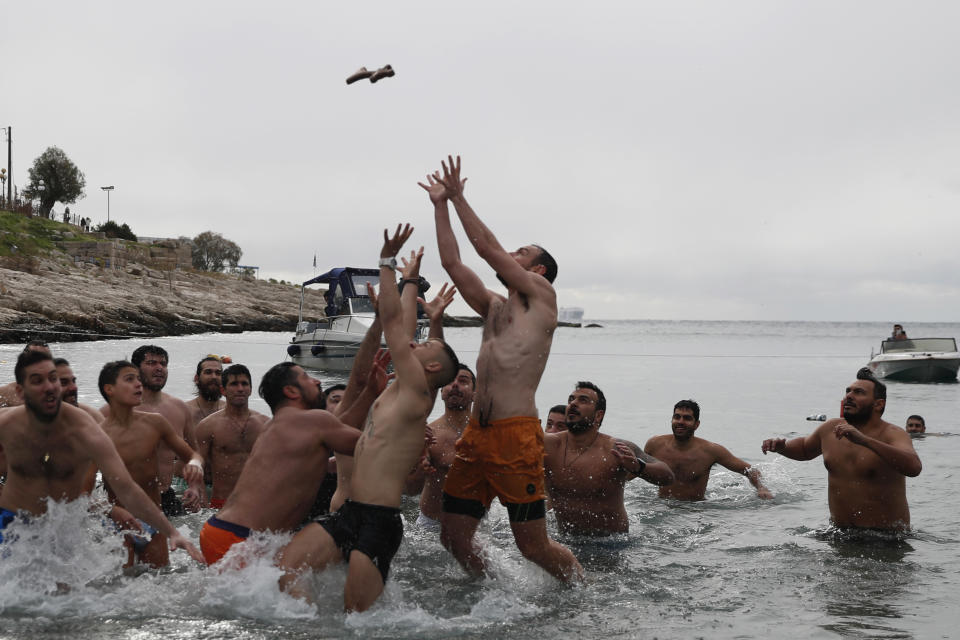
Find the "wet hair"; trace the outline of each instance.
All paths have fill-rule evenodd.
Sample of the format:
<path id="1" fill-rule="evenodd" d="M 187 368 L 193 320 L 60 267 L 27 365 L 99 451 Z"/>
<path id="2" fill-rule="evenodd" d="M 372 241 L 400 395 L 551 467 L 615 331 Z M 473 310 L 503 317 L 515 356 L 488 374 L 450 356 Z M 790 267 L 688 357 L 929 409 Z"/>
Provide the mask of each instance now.
<path id="1" fill-rule="evenodd" d="M 462 371 L 466 371 L 470 375 L 474 389 L 476 386 L 476 376 L 469 366 L 460 362 L 458 365 L 457 372 Z"/>
<path id="2" fill-rule="evenodd" d="M 445 340 L 438 339 L 442 344 L 444 352 L 447 354 L 451 361 L 451 367 L 446 376 L 441 380 L 437 386 L 437 388 L 443 387 L 453 381 L 460 369 L 460 363 L 458 358 L 453 350 Z"/>
<path id="3" fill-rule="evenodd" d="M 35 350 L 35 348 L 40 348 L 50 350 L 49 346 L 46 342 L 39 340 L 31 340 L 24 345 L 23 352 Z"/>
<path id="4" fill-rule="evenodd" d="M 199 376 L 203 368 L 203 363 L 209 361 L 215 361 L 222 364 L 222 362 L 220 358 L 213 356 L 207 356 L 200 360 L 197 365 L 196 375 Z"/>
<path id="5" fill-rule="evenodd" d="M 693 416 L 696 421 L 699 421 L 700 407 L 698 403 L 691 399 L 683 400 L 676 403 L 674 407 L 674 413 L 678 409 L 688 409 L 693 412 Z"/>
<path id="6" fill-rule="evenodd" d="M 856 379 L 860 380 L 869 381 L 874 384 L 874 398 L 886 400 L 886 385 L 876 378 L 873 372 L 867 367 L 863 367 L 856 373 Z"/>
<path id="7" fill-rule="evenodd" d="M 151 354 L 161 356 L 169 363 L 169 355 L 165 349 L 156 345 L 144 345 L 137 348 L 132 354 L 130 362 L 138 369 L 145 359 L 146 355 Z"/>
<path id="8" fill-rule="evenodd" d="M 258 394 L 268 405 L 274 414 L 286 400 L 282 390 L 289 385 L 296 385 L 297 374 L 292 369 L 298 365 L 292 362 L 286 361 L 273 366 L 262 377 L 258 390 Z"/>
<path id="9" fill-rule="evenodd" d="M 61 357 L 58 357 L 53 360 L 55 367 L 66 366 L 70 366 L 70 364 L 66 359 Z"/>
<path id="10" fill-rule="evenodd" d="M 556 413 L 565 414 L 566 410 L 566 405 L 559 404 L 552 407 L 547 413 Z"/>
<path id="11" fill-rule="evenodd" d="M 576 385 L 576 389 L 589 389 L 594 391 L 597 396 L 596 409 L 605 411 L 606 405 L 605 395 L 601 389 L 593 383 L 589 381 L 578 381 Z"/>
<path id="12" fill-rule="evenodd" d="M 542 246 L 534 244 L 540 251 L 540 254 L 532 261 L 531 265 L 543 265 L 546 269 L 544 276 L 552 285 L 558 273 L 558 266 L 556 261 L 551 254 L 542 247 Z"/>
<path id="13" fill-rule="evenodd" d="M 223 370 L 221 377 L 221 383 L 223 387 L 227 386 L 228 381 L 231 376 L 235 377 L 245 375 L 252 383 L 252 378 L 249 370 L 244 364 L 234 364 Z"/>
<path id="14" fill-rule="evenodd" d="M 331 393 L 338 390 L 346 390 L 346 385 L 341 383 L 340 384 L 336 384 L 329 387 L 322 392 L 324 399 L 328 398 Z"/>
<path id="15" fill-rule="evenodd" d="M 121 370 L 128 368 L 138 369 L 132 362 L 124 360 L 117 361 L 109 362 L 103 366 L 98 378 L 98 389 L 105 400 L 109 403 L 109 399 L 105 391 L 105 386 L 109 384 L 115 384 Z"/>
<path id="16" fill-rule="evenodd" d="M 921 424 L 921 425 L 925 427 L 925 421 L 923 417 L 919 415 L 915 414 L 914 415 L 910 415 L 907 419 L 908 423 L 911 420 L 918 420 Z"/>
<path id="17" fill-rule="evenodd" d="M 47 360 L 53 361 L 52 357 L 48 352 L 40 351 L 25 350 L 19 354 L 15 367 L 15 379 L 17 384 L 23 385 L 25 378 L 25 369 L 34 364 Z"/>

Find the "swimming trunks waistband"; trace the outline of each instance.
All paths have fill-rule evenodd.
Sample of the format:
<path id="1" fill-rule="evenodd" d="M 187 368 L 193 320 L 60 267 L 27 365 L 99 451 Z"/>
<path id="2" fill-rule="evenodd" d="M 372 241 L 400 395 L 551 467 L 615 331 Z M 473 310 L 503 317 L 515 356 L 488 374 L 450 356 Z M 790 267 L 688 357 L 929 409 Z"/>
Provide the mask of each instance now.
<path id="1" fill-rule="evenodd" d="M 17 516 L 16 512 L 4 508 L 0 508 L 0 543 L 4 542 L 4 538 L 2 532 Z"/>
<path id="2" fill-rule="evenodd" d="M 204 525 L 200 533 L 200 542 L 201 550 L 208 565 L 212 565 L 221 559 L 233 545 L 246 539 L 250 534 L 250 528 L 219 519 L 213 515 Z"/>

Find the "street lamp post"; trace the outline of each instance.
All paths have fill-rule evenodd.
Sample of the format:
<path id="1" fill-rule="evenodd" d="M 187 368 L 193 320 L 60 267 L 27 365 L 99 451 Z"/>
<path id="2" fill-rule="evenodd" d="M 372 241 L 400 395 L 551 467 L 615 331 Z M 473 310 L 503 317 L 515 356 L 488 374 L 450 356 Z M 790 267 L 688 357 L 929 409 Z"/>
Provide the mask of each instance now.
<path id="1" fill-rule="evenodd" d="M 114 186 L 103 186 L 100 188 L 107 193 L 107 202 L 108 206 L 107 211 L 107 222 L 111 221 L 110 220 L 110 191 L 114 190 Z"/>
<path id="2" fill-rule="evenodd" d="M 40 195 L 40 204 L 38 210 L 38 216 L 44 213 L 42 209 L 43 205 L 43 196 L 45 189 L 45 183 L 43 179 L 38 180 L 37 190 Z"/>

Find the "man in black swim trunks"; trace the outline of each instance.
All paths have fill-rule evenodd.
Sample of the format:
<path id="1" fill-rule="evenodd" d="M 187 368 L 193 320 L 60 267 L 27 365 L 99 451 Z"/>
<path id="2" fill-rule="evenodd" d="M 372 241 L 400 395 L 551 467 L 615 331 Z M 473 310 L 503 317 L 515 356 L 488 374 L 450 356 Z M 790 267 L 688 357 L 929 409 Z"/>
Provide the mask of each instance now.
<path id="1" fill-rule="evenodd" d="M 402 524 L 399 508 L 407 476 L 423 451 L 426 419 L 433 407 L 437 390 L 452 380 L 458 371 L 458 361 L 450 348 L 441 339 L 431 339 L 423 343 L 412 341 L 416 323 L 417 284 L 423 247 L 404 262 L 402 297 L 395 285 L 396 255 L 413 230 L 408 225 L 389 238 L 385 231 L 381 253 L 379 314 L 397 378 L 375 402 L 354 452 L 354 467 L 350 496 L 337 512 L 303 528 L 282 551 L 278 564 L 287 572 L 280 580 L 281 588 L 298 597 L 309 598 L 309 592 L 299 577 L 305 571 L 323 569 L 331 563 L 347 560 L 349 565 L 344 594 L 345 610 L 362 611 L 368 609 L 382 592 L 392 558 L 402 542 Z"/>

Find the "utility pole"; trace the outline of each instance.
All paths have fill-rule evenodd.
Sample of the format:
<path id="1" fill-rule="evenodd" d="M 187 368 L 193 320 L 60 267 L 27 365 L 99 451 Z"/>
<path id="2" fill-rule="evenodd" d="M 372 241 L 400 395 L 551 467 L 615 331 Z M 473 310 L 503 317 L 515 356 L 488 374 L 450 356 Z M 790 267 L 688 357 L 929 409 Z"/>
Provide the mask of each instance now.
<path id="1" fill-rule="evenodd" d="M 12 211 L 13 207 L 12 203 L 13 201 L 13 183 L 12 160 L 12 126 L 8 126 L 7 128 L 8 156 L 7 169 L 9 180 L 7 198 L 8 202 L 8 206 Z"/>

